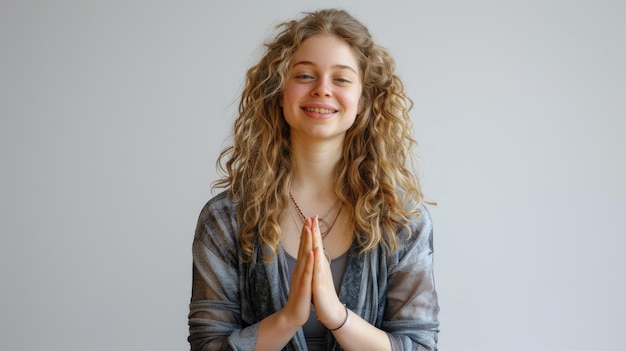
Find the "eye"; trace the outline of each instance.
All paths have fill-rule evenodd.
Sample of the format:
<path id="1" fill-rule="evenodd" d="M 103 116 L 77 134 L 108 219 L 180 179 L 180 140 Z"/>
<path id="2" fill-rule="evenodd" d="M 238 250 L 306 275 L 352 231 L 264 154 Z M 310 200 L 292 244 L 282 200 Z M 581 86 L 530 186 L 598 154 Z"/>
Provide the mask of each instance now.
<path id="1" fill-rule="evenodd" d="M 345 78 L 336 78 L 336 82 L 337 81 L 340 83 L 351 83 L 351 81 Z"/>
<path id="2" fill-rule="evenodd" d="M 308 74 L 301 74 L 294 76 L 298 79 L 302 79 L 304 80 L 313 79 L 313 76 L 312 76 Z"/>

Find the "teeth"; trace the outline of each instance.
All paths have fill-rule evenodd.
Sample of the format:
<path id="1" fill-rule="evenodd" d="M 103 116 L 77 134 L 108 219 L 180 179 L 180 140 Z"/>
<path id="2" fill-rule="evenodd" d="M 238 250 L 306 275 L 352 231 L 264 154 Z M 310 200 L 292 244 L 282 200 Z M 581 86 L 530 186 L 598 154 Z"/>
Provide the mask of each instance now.
<path id="1" fill-rule="evenodd" d="M 306 108 L 307 111 L 316 113 L 325 114 L 329 114 L 334 112 L 334 110 L 321 108 Z"/>

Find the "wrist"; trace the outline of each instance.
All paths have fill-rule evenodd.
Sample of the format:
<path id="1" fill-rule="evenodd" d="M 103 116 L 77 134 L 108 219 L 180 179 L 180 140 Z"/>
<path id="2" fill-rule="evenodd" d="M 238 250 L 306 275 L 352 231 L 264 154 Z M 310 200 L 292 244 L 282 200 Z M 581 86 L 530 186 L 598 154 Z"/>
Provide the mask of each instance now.
<path id="1" fill-rule="evenodd" d="M 286 331 L 291 330 L 295 330 L 300 329 L 306 320 L 303 322 L 294 317 L 290 312 L 283 308 L 279 310 L 274 314 L 276 319 L 277 324 L 275 327 Z"/>
<path id="2" fill-rule="evenodd" d="M 339 323 L 338 323 L 333 326 L 327 327 L 329 331 L 333 332 L 337 331 L 342 328 L 347 324 L 348 324 L 350 316 L 350 312 L 346 305 L 344 303 L 343 307 L 341 315 L 342 315 Z"/>

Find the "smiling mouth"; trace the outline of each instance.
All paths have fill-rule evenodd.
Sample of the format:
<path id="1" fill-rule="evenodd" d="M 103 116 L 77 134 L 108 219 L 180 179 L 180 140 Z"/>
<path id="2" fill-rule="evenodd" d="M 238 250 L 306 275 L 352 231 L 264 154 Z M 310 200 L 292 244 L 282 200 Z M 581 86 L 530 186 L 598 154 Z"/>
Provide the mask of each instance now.
<path id="1" fill-rule="evenodd" d="M 315 113 L 324 114 L 329 114 L 337 112 L 336 110 L 327 109 L 323 108 L 304 108 L 306 111 Z"/>

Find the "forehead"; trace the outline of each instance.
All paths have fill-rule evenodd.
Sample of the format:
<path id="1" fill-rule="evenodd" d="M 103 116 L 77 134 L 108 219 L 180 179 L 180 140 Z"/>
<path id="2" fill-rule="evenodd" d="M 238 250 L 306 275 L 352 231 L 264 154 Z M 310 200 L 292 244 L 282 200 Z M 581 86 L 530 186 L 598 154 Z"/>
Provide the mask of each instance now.
<path id="1" fill-rule="evenodd" d="M 306 65 L 327 68 L 333 67 L 340 69 L 352 69 L 355 73 L 359 71 L 359 65 L 353 50 L 347 42 L 338 37 L 331 35 L 318 34 L 308 38 L 297 48 L 292 59 L 291 66 Z"/>

